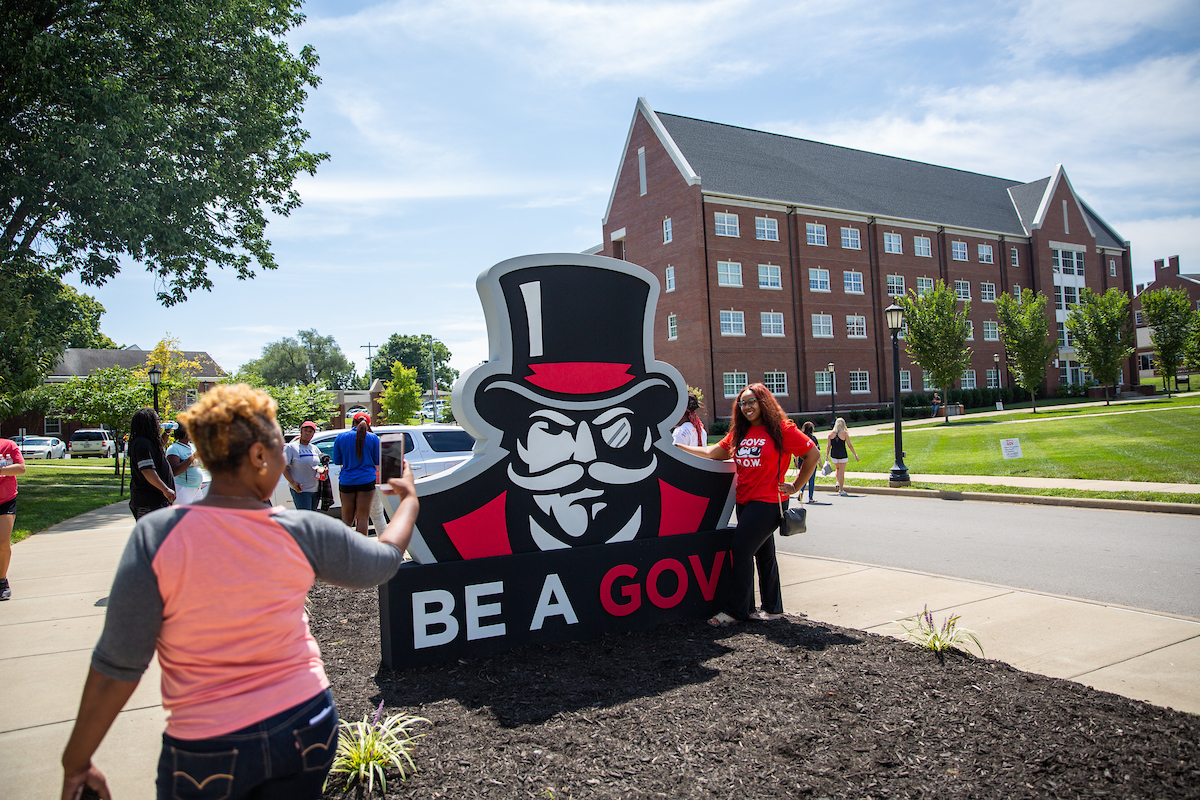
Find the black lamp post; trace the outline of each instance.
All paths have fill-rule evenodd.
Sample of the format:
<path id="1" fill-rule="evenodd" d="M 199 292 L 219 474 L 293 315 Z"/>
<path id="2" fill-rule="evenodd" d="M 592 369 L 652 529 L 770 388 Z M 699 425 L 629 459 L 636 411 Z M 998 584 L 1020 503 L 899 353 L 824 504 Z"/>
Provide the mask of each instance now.
<path id="1" fill-rule="evenodd" d="M 900 393 L 899 349 L 898 337 L 903 325 L 903 310 L 898 304 L 893 304 L 884 310 L 886 323 L 892 335 L 893 373 L 894 440 L 895 461 L 889 476 L 889 487 L 907 487 L 911 483 L 903 457 L 902 431 Z"/>
<path id="2" fill-rule="evenodd" d="M 835 365 L 831 361 L 827 366 L 827 371 L 830 375 L 831 397 L 831 429 L 836 421 L 836 384 Z"/>
<path id="3" fill-rule="evenodd" d="M 156 365 L 149 370 L 148 374 L 150 382 L 153 388 L 154 408 L 156 415 L 159 413 L 159 387 L 162 376 L 162 370 Z"/>
<path id="4" fill-rule="evenodd" d="M 996 352 L 993 357 L 997 378 L 997 388 L 1003 389 L 1003 384 L 999 365 L 1000 359 L 1000 355 Z"/>

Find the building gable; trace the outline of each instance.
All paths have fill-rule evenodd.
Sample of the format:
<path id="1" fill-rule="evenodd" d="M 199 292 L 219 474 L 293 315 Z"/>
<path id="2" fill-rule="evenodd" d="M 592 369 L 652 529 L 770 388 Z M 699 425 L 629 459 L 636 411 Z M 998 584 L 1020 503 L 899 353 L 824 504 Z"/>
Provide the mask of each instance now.
<path id="1" fill-rule="evenodd" d="M 626 137 L 605 213 L 602 219 L 602 224 L 607 225 L 623 166 L 626 162 L 628 152 L 639 116 L 644 119 L 666 151 L 688 185 L 697 185 L 701 183 L 701 177 L 693 168 L 644 97 L 639 97 Z"/>

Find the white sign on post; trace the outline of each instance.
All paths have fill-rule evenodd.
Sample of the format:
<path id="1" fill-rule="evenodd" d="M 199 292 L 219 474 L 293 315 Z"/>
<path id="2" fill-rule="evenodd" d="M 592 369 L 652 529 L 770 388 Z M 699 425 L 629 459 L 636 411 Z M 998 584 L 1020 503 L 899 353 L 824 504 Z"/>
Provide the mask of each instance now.
<path id="1" fill-rule="evenodd" d="M 1001 439 L 1002 454 L 1004 459 L 1023 458 L 1020 443 L 1018 438 L 1012 438 L 1010 439 Z"/>

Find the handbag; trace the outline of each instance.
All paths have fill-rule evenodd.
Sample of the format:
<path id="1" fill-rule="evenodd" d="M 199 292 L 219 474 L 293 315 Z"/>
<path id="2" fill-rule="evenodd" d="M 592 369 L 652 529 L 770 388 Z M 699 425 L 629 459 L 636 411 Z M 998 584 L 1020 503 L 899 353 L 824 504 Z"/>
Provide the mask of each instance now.
<path id="1" fill-rule="evenodd" d="M 785 510 L 782 505 L 782 498 L 779 502 L 781 520 L 779 532 L 781 536 L 791 536 L 806 533 L 806 519 L 807 509 L 802 505 L 796 508 L 789 508 Z M 780 458 L 782 467 L 782 453 Z"/>
<path id="2" fill-rule="evenodd" d="M 830 461 L 826 459 L 823 465 L 820 469 L 821 474 L 823 477 L 827 477 L 834 472 L 834 468 Z"/>

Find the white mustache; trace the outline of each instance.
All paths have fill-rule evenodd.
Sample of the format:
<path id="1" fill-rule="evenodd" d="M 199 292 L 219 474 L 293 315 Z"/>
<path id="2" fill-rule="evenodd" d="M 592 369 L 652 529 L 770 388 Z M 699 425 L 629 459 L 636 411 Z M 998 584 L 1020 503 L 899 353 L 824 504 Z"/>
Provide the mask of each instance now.
<path id="1" fill-rule="evenodd" d="M 542 474 L 534 476 L 523 476 L 518 474 L 510 462 L 508 469 L 508 476 L 513 483 L 524 489 L 535 492 L 551 492 L 568 487 L 582 479 L 585 474 L 585 466 L 575 463 L 566 464 Z M 594 462 L 586 467 L 586 474 L 606 485 L 625 485 L 637 483 L 649 477 L 655 472 L 657 465 L 657 457 L 652 455 L 652 460 L 646 467 L 635 469 L 624 468 L 605 462 Z"/>

